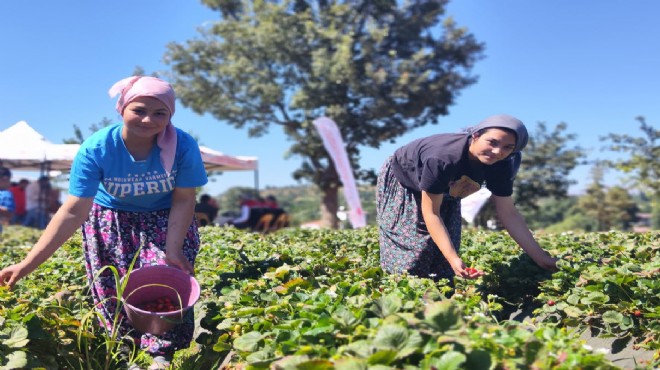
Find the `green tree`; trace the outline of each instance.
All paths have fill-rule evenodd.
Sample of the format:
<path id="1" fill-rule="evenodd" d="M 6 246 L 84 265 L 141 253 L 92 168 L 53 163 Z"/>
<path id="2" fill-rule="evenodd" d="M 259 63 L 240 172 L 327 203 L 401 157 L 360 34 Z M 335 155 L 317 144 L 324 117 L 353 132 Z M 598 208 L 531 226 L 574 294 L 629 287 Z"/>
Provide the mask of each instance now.
<path id="1" fill-rule="evenodd" d="M 644 136 L 636 137 L 625 134 L 621 135 L 617 134 L 610 134 L 601 138 L 609 142 L 605 148 L 616 152 L 629 153 L 628 157 L 618 160 L 611 160 L 605 161 L 606 164 L 623 172 L 629 175 L 628 181 L 632 187 L 646 194 L 651 199 L 652 217 L 652 225 L 654 229 L 660 228 L 660 160 L 660 147 L 657 143 L 660 137 L 660 130 L 656 129 L 647 123 L 642 116 L 636 118 L 640 123 L 640 128 Z"/>
<path id="2" fill-rule="evenodd" d="M 73 126 L 74 130 L 74 136 L 70 138 L 62 140 L 64 144 L 80 144 L 84 141 L 86 137 L 78 125 L 74 124 Z M 106 117 L 104 117 L 99 123 L 90 125 L 88 129 L 89 133 L 93 133 L 103 128 L 113 124 L 112 120 Z"/>
<path id="3" fill-rule="evenodd" d="M 360 0 L 331 1 L 323 0 L 254 1 L 224 0 L 203 0 L 207 6 L 220 12 L 220 20 L 200 30 L 201 38 L 188 41 L 184 44 L 170 43 L 164 60 L 171 68 L 171 79 L 183 104 L 200 114 L 207 113 L 237 128 L 247 128 L 249 137 L 268 134 L 272 125 L 279 126 L 292 141 L 287 156 L 300 156 L 304 163 L 291 175 L 298 180 L 305 179 L 318 186 L 322 194 L 321 217 L 324 224 L 337 227 L 338 189 L 341 185 L 340 179 L 312 123 L 317 117 L 326 116 L 334 120 L 339 126 L 357 180 L 374 180 L 374 169 L 364 170 L 359 165 L 361 146 L 377 148 L 384 142 L 391 141 L 414 128 L 437 123 L 439 116 L 446 115 L 459 92 L 477 81 L 470 73 L 475 62 L 482 57 L 483 46 L 464 27 L 458 27 L 451 17 L 443 18 L 447 0 L 413 0 L 405 2 Z"/>
<path id="4" fill-rule="evenodd" d="M 592 182 L 586 190 L 586 194 L 579 198 L 578 206 L 583 210 L 585 214 L 596 220 L 597 229 L 593 231 L 607 230 L 606 229 L 607 220 L 606 222 L 605 204 L 602 202 L 605 197 L 605 188 L 603 182 L 604 170 L 600 164 L 597 164 L 592 170 Z"/>
<path id="5" fill-rule="evenodd" d="M 561 198 L 546 198 L 539 200 L 537 213 L 527 215 L 526 220 L 530 228 L 534 229 L 545 228 L 551 225 L 559 223 L 563 221 L 567 217 L 574 213 L 574 209 L 577 207 L 578 197 L 568 195 Z"/>
<path id="6" fill-rule="evenodd" d="M 580 197 L 578 203 L 578 208 L 585 217 L 577 217 L 577 219 L 590 219 L 595 220 L 596 229 L 587 229 L 584 231 L 605 231 L 614 229 L 619 230 L 630 230 L 635 218 L 638 207 L 634 200 L 627 190 L 622 187 L 616 186 L 606 189 L 602 182 L 605 169 L 602 164 L 597 164 L 593 170 L 593 175 L 594 181 L 588 188 L 586 194 Z"/>
<path id="7" fill-rule="evenodd" d="M 576 134 L 566 133 L 567 124 L 562 122 L 555 126 L 553 130 L 549 131 L 545 123 L 539 122 L 535 130 L 530 134 L 529 143 L 523 152 L 521 168 L 514 183 L 514 195 L 517 205 L 526 218 L 533 219 L 538 210 L 541 201 L 551 199 L 557 200 L 567 197 L 569 186 L 576 182 L 568 177 L 570 173 L 579 163 L 584 156 L 584 150 L 579 145 L 570 145 L 570 142 L 576 139 Z"/>
<path id="8" fill-rule="evenodd" d="M 625 188 L 619 186 L 615 186 L 608 189 L 604 200 L 605 206 L 605 210 L 609 218 L 609 229 L 626 230 L 630 230 L 633 222 L 635 221 L 638 209 L 637 205 L 632 197 Z"/>

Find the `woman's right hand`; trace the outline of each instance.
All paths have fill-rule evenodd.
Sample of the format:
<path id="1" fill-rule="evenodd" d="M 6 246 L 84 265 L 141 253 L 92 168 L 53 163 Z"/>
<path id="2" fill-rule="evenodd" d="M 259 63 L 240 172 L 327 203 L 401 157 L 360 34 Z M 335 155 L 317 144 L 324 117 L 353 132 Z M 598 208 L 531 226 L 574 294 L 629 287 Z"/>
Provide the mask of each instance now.
<path id="1" fill-rule="evenodd" d="M 0 270 L 0 285 L 7 286 L 12 290 L 14 286 L 18 281 L 29 273 L 26 269 L 21 263 L 17 263 Z"/>
<path id="2" fill-rule="evenodd" d="M 456 276 L 467 279 L 476 279 L 484 275 L 483 271 L 472 268 L 466 267 L 461 258 L 455 258 L 450 264 L 452 268 L 456 275 Z"/>

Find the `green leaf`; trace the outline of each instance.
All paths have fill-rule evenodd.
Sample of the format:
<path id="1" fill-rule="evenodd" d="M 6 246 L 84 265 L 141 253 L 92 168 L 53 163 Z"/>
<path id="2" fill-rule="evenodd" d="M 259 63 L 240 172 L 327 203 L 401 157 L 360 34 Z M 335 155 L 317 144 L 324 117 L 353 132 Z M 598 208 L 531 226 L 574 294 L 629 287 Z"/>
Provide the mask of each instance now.
<path id="1" fill-rule="evenodd" d="M 563 309 L 563 311 L 567 316 L 572 317 L 579 317 L 583 316 L 584 312 L 577 307 L 573 306 L 567 306 L 567 307 Z"/>
<path id="2" fill-rule="evenodd" d="M 253 331 L 245 334 L 237 338 L 234 342 L 234 347 L 240 351 L 249 352 L 253 352 L 257 350 L 261 341 L 265 337 L 259 332 Z"/>
<path id="3" fill-rule="evenodd" d="M 461 316 L 461 312 L 457 305 L 453 301 L 445 300 L 446 301 L 434 302 L 426 306 L 424 315 L 425 317 L 424 321 L 428 323 L 432 327 L 443 332 L 454 329 L 456 329 L 463 325 L 463 321 Z"/>
<path id="4" fill-rule="evenodd" d="M 235 311 L 235 315 L 236 317 L 240 317 L 253 316 L 260 315 L 264 312 L 264 308 L 256 307 L 244 307 Z"/>
<path id="5" fill-rule="evenodd" d="M 392 349 L 388 349 L 384 350 L 380 350 L 369 356 L 368 361 L 369 365 L 375 365 L 379 364 L 384 365 L 389 365 L 396 359 L 397 351 Z"/>
<path id="6" fill-rule="evenodd" d="M 246 357 L 246 359 L 251 365 L 256 366 L 269 365 L 275 358 L 272 352 L 267 350 L 262 350 L 253 352 Z"/>
<path id="7" fill-rule="evenodd" d="M 524 351 L 523 355 L 525 360 L 525 365 L 530 365 L 536 360 L 538 355 L 542 350 L 544 346 L 542 342 L 538 340 L 533 339 L 524 345 Z"/>
<path id="8" fill-rule="evenodd" d="M 362 277 L 367 278 L 376 278 L 382 275 L 382 269 L 379 267 L 373 267 L 368 269 L 362 273 Z"/>
<path id="9" fill-rule="evenodd" d="M 9 338 L 8 338 L 3 341 L 3 344 L 11 348 L 24 348 L 27 344 L 29 342 L 27 329 L 23 327 L 16 327 L 11 330 L 9 334 Z"/>
<path id="10" fill-rule="evenodd" d="M 386 296 L 382 297 L 375 301 L 373 306 L 371 310 L 379 317 L 384 318 L 399 312 L 402 306 L 402 301 L 397 295 L 391 294 Z"/>
<path id="11" fill-rule="evenodd" d="M 365 360 L 351 357 L 349 358 L 344 358 L 338 359 L 335 363 L 335 370 L 368 370 L 368 365 Z"/>
<path id="12" fill-rule="evenodd" d="M 227 333 L 223 333 L 223 334 L 219 336 L 216 342 L 213 346 L 213 350 L 217 352 L 221 352 L 226 350 L 230 350 L 232 347 L 230 343 L 228 342 L 231 340 L 229 335 Z M 201 333 L 204 334 L 206 333 Z"/>
<path id="13" fill-rule="evenodd" d="M 402 359 L 411 355 L 415 353 L 421 353 L 423 344 L 424 344 L 424 340 L 418 331 L 412 331 L 412 333 L 409 332 L 409 336 L 406 342 L 404 347 L 400 349 L 397 355 L 397 359 Z"/>
<path id="14" fill-rule="evenodd" d="M 7 356 L 8 361 L 7 364 L 2 367 L 2 369 L 21 369 L 26 367 L 28 363 L 26 353 L 22 351 L 14 351 Z"/>
<path id="15" fill-rule="evenodd" d="M 603 321 L 607 323 L 616 324 L 620 323 L 623 319 L 623 315 L 619 312 L 613 311 L 606 311 L 602 316 Z"/>
<path id="16" fill-rule="evenodd" d="M 404 347 L 408 339 L 408 332 L 406 328 L 396 325 L 385 325 L 379 329 L 374 339 L 374 345 L 380 348 L 391 349 L 399 349 Z"/>
<path id="17" fill-rule="evenodd" d="M 581 303 L 586 305 L 601 304 L 607 303 L 609 301 L 609 297 L 606 295 L 600 292 L 590 292 L 587 296 L 582 298 Z"/>
<path id="18" fill-rule="evenodd" d="M 579 304 L 581 296 L 578 294 L 570 294 L 566 300 L 569 304 L 575 305 Z"/>
<path id="19" fill-rule="evenodd" d="M 439 367 L 439 370 L 443 370 L 460 369 L 462 364 L 466 362 L 466 356 L 462 353 L 454 351 L 450 351 L 441 356 L 440 360 L 443 364 L 443 366 Z"/>
<path id="20" fill-rule="evenodd" d="M 347 345 L 342 348 L 341 353 L 348 353 L 360 357 L 366 358 L 375 352 L 377 349 L 372 343 L 371 341 L 367 340 L 358 340 Z"/>
<path id="21" fill-rule="evenodd" d="M 306 337 L 315 337 L 322 334 L 327 334 L 332 333 L 335 329 L 333 325 L 327 325 L 325 326 L 318 327 L 308 330 L 302 334 Z"/>
<path id="22" fill-rule="evenodd" d="M 334 369 L 334 365 L 331 361 L 322 359 L 313 359 L 300 363 L 296 368 L 296 370 L 330 370 Z"/>
<path id="23" fill-rule="evenodd" d="M 487 370 L 491 369 L 492 365 L 492 359 L 491 355 L 488 351 L 477 349 L 468 353 L 467 356 L 465 366 L 466 369 L 477 370 Z"/>
<path id="24" fill-rule="evenodd" d="M 434 368 L 437 370 L 455 370 L 464 369 L 463 365 L 466 361 L 466 357 L 465 354 L 455 351 L 448 351 L 438 358 L 434 357 L 428 360 L 429 368 Z"/>
<path id="25" fill-rule="evenodd" d="M 309 356 L 305 355 L 291 355 L 293 356 L 288 356 L 272 363 L 271 368 L 278 370 L 298 370 L 298 365 L 303 363 L 309 360 Z"/>
<path id="26" fill-rule="evenodd" d="M 340 325 L 345 328 L 350 328 L 354 326 L 359 323 L 359 320 L 352 311 L 344 307 L 340 307 L 334 312 L 332 316 L 335 321 Z"/>

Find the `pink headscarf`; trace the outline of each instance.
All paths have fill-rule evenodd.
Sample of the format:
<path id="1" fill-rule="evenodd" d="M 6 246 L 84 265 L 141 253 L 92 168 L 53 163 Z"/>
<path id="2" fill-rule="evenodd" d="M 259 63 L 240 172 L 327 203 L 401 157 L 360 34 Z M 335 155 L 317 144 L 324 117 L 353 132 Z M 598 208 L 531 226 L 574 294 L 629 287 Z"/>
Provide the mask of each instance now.
<path id="1" fill-rule="evenodd" d="M 165 104 L 170 113 L 170 120 L 175 111 L 175 94 L 173 89 L 170 84 L 157 78 L 148 76 L 132 76 L 121 80 L 117 82 L 110 88 L 109 93 L 110 97 L 114 97 L 119 94 L 120 95 L 116 105 L 116 110 L 122 115 L 126 106 L 137 97 L 146 96 L 153 97 Z M 176 129 L 170 121 L 164 130 L 157 137 L 157 144 L 160 149 L 160 160 L 168 176 L 172 169 L 176 151 L 177 139 Z"/>

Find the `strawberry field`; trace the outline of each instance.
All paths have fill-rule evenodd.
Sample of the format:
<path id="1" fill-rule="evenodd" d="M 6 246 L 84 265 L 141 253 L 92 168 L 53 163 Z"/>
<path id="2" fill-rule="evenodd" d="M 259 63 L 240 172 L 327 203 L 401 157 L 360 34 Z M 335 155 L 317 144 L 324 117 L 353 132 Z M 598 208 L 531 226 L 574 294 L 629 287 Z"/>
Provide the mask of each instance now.
<path id="1" fill-rule="evenodd" d="M 371 227 L 359 230 L 318 230 L 286 229 L 265 236 L 226 228 L 202 228 L 202 249 L 195 269 L 204 295 L 195 308 L 199 326 L 195 342 L 188 349 L 178 352 L 173 364 L 180 369 L 518 369 L 622 369 L 603 352 L 580 339 L 581 333 L 612 340 L 613 348 L 629 348 L 650 355 L 633 363 L 636 369 L 652 369 L 660 367 L 660 232 L 536 235 L 541 245 L 553 255 L 561 258 L 559 271 L 553 274 L 540 270 L 504 232 L 465 231 L 461 252 L 467 265 L 487 272 L 477 280 L 457 280 L 455 292 L 445 283 L 397 275 L 386 275 L 380 270 L 377 230 Z M 120 339 L 99 330 L 88 296 L 78 234 L 35 272 L 21 281 L 12 292 L 0 286 L 0 369 L 25 368 L 64 369 L 114 369 L 121 360 L 118 351 Z M 38 237 L 38 231 L 10 226 L 0 238 L 0 267 L 20 260 Z M 509 320 L 521 311 L 530 313 L 527 320 Z M 132 359 L 145 365 L 148 359 L 137 351 Z"/>

